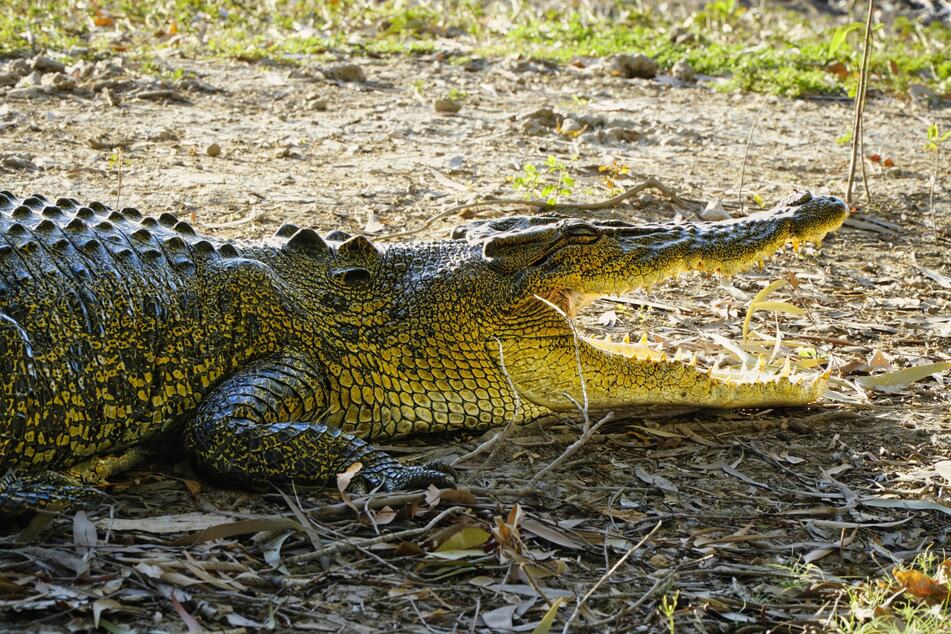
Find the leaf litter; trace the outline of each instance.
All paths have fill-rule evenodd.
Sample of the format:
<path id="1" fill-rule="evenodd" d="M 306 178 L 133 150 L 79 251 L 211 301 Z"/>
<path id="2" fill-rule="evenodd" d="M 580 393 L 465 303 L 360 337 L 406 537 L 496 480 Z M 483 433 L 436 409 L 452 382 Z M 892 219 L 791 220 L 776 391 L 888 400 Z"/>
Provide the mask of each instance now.
<path id="1" fill-rule="evenodd" d="M 579 437 L 578 421 L 570 417 L 513 430 L 485 466 L 484 457 L 461 464 L 462 490 L 350 496 L 332 488 L 243 491 L 200 480 L 187 464 L 161 463 L 116 477 L 103 504 L 83 511 L 44 515 L 27 524 L 8 521 L 0 537 L 0 612 L 6 622 L 27 630 L 49 624 L 65 629 L 145 630 L 522 631 L 576 631 L 655 631 L 667 628 L 666 609 L 680 628 L 816 631 L 830 628 L 832 605 L 864 621 L 897 605 L 884 599 L 867 612 L 846 600 L 864 577 L 877 578 L 906 600 L 940 605 L 945 600 L 949 573 L 913 567 L 920 553 L 949 543 L 948 376 L 951 313 L 948 229 L 931 239 L 918 217 L 916 171 L 929 172 L 904 132 L 892 136 L 872 112 L 868 132 L 908 169 L 871 184 L 880 203 L 827 241 L 819 258 L 786 253 L 722 286 L 704 277 L 681 277 L 644 293 L 596 301 L 577 323 L 581 335 L 645 340 L 652 349 L 683 352 L 734 369 L 759 363 L 776 372 L 784 361 L 809 372 L 831 365 L 833 388 L 850 399 L 794 410 L 615 414 L 554 469 L 546 471 Z M 594 166 L 633 156 L 635 168 L 698 200 L 719 200 L 732 211 L 731 193 L 693 174 L 695 169 L 733 173 L 739 165 L 724 165 L 721 147 L 743 148 L 748 128 L 728 123 L 754 106 L 704 92 L 705 113 L 687 117 L 700 93 L 665 91 L 632 80 L 585 78 L 602 91 L 620 91 L 643 112 L 652 132 L 635 146 L 610 146 L 549 135 L 537 156 L 517 127 L 506 128 L 496 109 L 518 111 L 578 91 L 575 71 L 523 74 L 499 67 L 473 74 L 424 54 L 414 59 L 362 59 L 368 71 L 390 82 L 375 87 L 319 84 L 347 107 L 320 114 L 322 137 L 299 145 L 309 167 L 290 154 L 275 160 L 270 139 L 299 137 L 295 121 L 306 114 L 311 81 L 287 77 L 287 95 L 275 101 L 254 66 L 195 66 L 208 82 L 231 89 L 234 104 L 205 93 L 188 94 L 193 103 L 133 101 L 127 107 L 177 131 L 175 138 L 128 145 L 122 200 L 155 211 L 188 209 L 217 235 L 262 237 L 284 222 L 390 235 L 425 225 L 421 238 L 439 238 L 466 210 L 433 221 L 440 204 L 478 194 L 506 196 L 507 157 L 541 164 L 549 152 L 571 152 Z M 805 155 L 758 155 L 756 191 L 777 199 L 792 185 L 825 189 L 826 173 L 790 172 L 788 160 L 834 165 L 837 150 L 820 132 L 834 107 L 807 101 L 767 103 L 758 133 L 776 141 L 794 106 Z M 414 78 L 492 85 L 499 99 L 473 85 L 463 116 L 435 121 L 427 107 L 392 100 Z M 90 193 L 111 190 L 115 174 L 66 155 L 38 172 L 12 172 L 6 188 L 59 194 L 63 174 L 80 174 Z M 592 210 L 592 218 L 659 221 L 703 211 L 703 204 L 643 194 L 615 208 Z M 93 111 L 98 125 L 137 140 L 126 115 L 68 100 L 43 102 L 65 130 L 82 129 Z M 249 108 L 262 119 L 219 139 L 228 150 L 216 159 L 188 152 L 188 145 L 227 127 L 195 117 L 196 103 L 223 120 L 246 121 Z M 451 437 L 413 441 L 409 450 L 441 456 L 467 455 L 485 439 Z M 12 152 L 56 145 L 56 133 L 37 123 L 9 136 Z M 464 154 L 448 178 L 429 162 L 435 145 Z M 394 107 L 401 127 L 380 135 L 378 109 Z M 904 116 L 904 105 L 882 101 L 889 124 Z M 172 197 L 166 182 L 184 183 Z M 269 194 L 245 200 L 251 188 Z M 174 119 L 191 116 L 188 131 Z"/>

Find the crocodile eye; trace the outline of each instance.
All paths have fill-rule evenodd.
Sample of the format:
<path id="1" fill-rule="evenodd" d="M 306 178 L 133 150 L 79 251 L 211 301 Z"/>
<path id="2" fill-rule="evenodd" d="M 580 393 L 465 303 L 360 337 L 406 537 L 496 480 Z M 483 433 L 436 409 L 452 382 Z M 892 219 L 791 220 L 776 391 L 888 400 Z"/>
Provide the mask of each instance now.
<path id="1" fill-rule="evenodd" d="M 369 283 L 371 276 L 369 270 L 361 267 L 347 267 L 333 270 L 331 274 L 335 280 L 345 286 L 352 287 L 360 286 Z"/>
<path id="2" fill-rule="evenodd" d="M 577 223 L 568 226 L 563 229 L 565 235 L 580 242 L 591 242 L 596 239 L 601 235 L 601 231 L 587 223 Z"/>

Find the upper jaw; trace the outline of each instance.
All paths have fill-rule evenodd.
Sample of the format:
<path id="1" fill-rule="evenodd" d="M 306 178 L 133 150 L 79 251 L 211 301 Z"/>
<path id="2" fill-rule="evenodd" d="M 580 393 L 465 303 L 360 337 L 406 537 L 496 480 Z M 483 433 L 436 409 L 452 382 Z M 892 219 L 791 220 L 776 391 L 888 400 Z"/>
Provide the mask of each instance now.
<path id="1" fill-rule="evenodd" d="M 590 249 L 592 253 L 584 270 L 573 276 L 571 290 L 559 292 L 573 300 L 571 307 L 578 307 L 594 298 L 611 294 L 622 294 L 636 288 L 646 287 L 687 271 L 701 271 L 730 275 L 749 268 L 787 246 L 796 250 L 807 241 L 820 246 L 826 234 L 840 227 L 849 214 L 849 208 L 843 201 L 832 197 L 814 197 L 806 191 L 789 197 L 771 210 L 724 222 L 663 223 L 652 225 L 633 225 L 618 222 L 596 223 L 603 236 L 596 242 L 576 249 Z M 583 252 L 580 258 L 566 258 L 564 265 L 568 267 L 573 259 L 585 261 Z"/>

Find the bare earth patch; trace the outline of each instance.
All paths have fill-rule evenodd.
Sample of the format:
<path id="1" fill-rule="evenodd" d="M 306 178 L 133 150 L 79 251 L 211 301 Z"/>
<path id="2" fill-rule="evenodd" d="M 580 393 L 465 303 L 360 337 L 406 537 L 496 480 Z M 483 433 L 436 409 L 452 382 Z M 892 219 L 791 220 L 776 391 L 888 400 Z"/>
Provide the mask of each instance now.
<path id="1" fill-rule="evenodd" d="M 462 490 L 381 496 L 349 507 L 333 489 L 244 491 L 205 481 L 180 453 L 117 479 L 99 508 L 4 525 L 0 539 L 0 612 L 16 631 L 81 630 L 98 624 L 112 631 L 290 628 L 356 632 L 530 631 L 561 603 L 552 630 L 602 631 L 665 631 L 672 620 L 680 631 L 812 631 L 836 627 L 832 615 L 848 615 L 844 586 L 885 573 L 928 547 L 941 554 L 951 538 L 951 482 L 934 465 L 948 458 L 951 401 L 946 374 L 861 395 L 853 383 L 862 376 L 951 359 L 951 243 L 947 157 L 939 165 L 935 202 L 937 231 L 927 208 L 933 156 L 922 151 L 928 122 L 951 127 L 947 110 L 929 111 L 923 103 L 879 99 L 867 106 L 865 152 L 889 159 L 868 167 L 872 204 L 823 245 L 821 253 L 785 253 L 729 282 L 687 276 L 634 296 L 595 303 L 581 319 L 585 334 L 640 337 L 730 361 L 715 336 L 739 342 L 747 304 L 770 280 L 793 277 L 776 295 L 806 310 L 804 316 L 759 311 L 752 319 L 753 340 L 768 353 L 778 344 L 807 366 L 815 355 L 832 358 L 836 397 L 804 409 L 671 415 L 618 414 L 561 467 L 528 484 L 578 437 L 577 419 L 518 428 L 499 450 L 456 462 Z M 139 76 L 131 65 L 94 69 L 75 86 L 8 87 L 0 108 L 1 188 L 179 214 L 211 234 L 257 238 L 268 236 L 283 222 L 380 236 L 415 229 L 447 207 L 488 196 L 518 196 L 509 180 L 531 162 L 547 180 L 546 158 L 553 155 L 573 178 L 570 201 L 607 199 L 606 175 L 621 189 L 652 176 L 687 200 L 678 204 L 654 190 L 590 217 L 651 221 L 697 217 L 713 199 L 734 215 L 749 129 L 755 123 L 743 185 L 746 209 L 755 209 L 754 194 L 771 204 L 795 188 L 842 195 L 849 149 L 834 142 L 851 126 L 851 103 L 731 95 L 567 67 L 504 61 L 455 66 L 438 56 L 353 60 L 360 72 L 322 73 L 315 68 L 167 60 L 185 78 L 165 83 Z M 430 437 L 392 449 L 450 463 L 473 450 L 487 438 Z M 454 213 L 412 237 L 441 238 L 465 219 Z M 458 113 L 436 112 L 432 101 L 455 89 Z M 526 210 L 479 208 L 482 217 Z"/>

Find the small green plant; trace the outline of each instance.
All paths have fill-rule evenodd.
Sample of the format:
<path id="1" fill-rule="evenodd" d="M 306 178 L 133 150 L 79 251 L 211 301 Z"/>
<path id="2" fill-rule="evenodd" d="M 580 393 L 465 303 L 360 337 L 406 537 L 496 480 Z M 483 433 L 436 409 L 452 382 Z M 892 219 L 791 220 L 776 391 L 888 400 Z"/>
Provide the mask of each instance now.
<path id="1" fill-rule="evenodd" d="M 925 151 L 934 153 L 933 169 L 930 181 L 929 202 L 929 213 L 931 217 L 933 228 L 937 233 L 937 221 L 934 209 L 934 192 L 937 179 L 941 146 L 951 135 L 951 129 L 941 133 L 936 122 L 934 122 L 927 128 L 927 141 L 924 147 Z"/>
<path id="2" fill-rule="evenodd" d="M 830 41 L 828 49 L 828 57 L 829 61 L 836 59 L 836 53 L 846 44 L 846 40 L 849 34 L 857 30 L 862 28 L 865 24 L 858 22 L 851 23 L 839 26 L 835 31 Z"/>
<path id="3" fill-rule="evenodd" d="M 835 139 L 835 143 L 839 145 L 846 145 L 852 142 L 852 132 L 853 131 L 849 130 L 844 133 Z"/>
<path id="4" fill-rule="evenodd" d="M 820 581 L 823 577 L 822 572 L 817 566 L 811 563 L 805 563 L 801 561 L 797 561 L 789 565 L 777 564 L 773 564 L 770 566 L 788 573 L 788 577 L 782 578 L 778 581 L 779 585 L 786 590 L 797 591 L 806 588 L 816 581 Z"/>
<path id="5" fill-rule="evenodd" d="M 675 617 L 679 596 L 679 590 L 677 590 L 672 595 L 666 594 L 662 597 L 660 605 L 658 609 L 665 618 L 669 634 L 674 634 L 676 626 L 675 621 Z"/>
<path id="6" fill-rule="evenodd" d="M 541 199 L 548 205 L 555 205 L 560 198 L 571 196 L 576 180 L 570 175 L 567 167 L 564 163 L 553 156 L 549 155 L 546 160 L 544 166 L 540 169 L 531 163 L 525 163 L 522 167 L 522 174 L 508 178 L 515 189 L 522 192 L 528 200 Z"/>
<path id="7" fill-rule="evenodd" d="M 612 195 L 621 192 L 621 188 L 617 185 L 616 180 L 630 175 L 630 166 L 622 162 L 615 158 L 609 164 L 599 165 L 598 168 L 601 183 Z"/>
<path id="8" fill-rule="evenodd" d="M 913 632 L 917 634 L 940 634 L 947 631 L 947 624 L 951 619 L 951 593 L 947 584 L 951 570 L 951 560 L 941 558 L 930 550 L 918 555 L 907 565 L 893 570 L 888 574 L 876 579 L 867 579 L 861 583 L 843 588 L 847 604 L 831 615 L 826 622 L 827 630 L 845 634 L 877 634 L 887 632 Z"/>
<path id="9" fill-rule="evenodd" d="M 468 93 L 455 87 L 448 90 L 447 97 L 452 100 L 457 102 L 462 101 L 468 97 Z"/>

